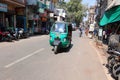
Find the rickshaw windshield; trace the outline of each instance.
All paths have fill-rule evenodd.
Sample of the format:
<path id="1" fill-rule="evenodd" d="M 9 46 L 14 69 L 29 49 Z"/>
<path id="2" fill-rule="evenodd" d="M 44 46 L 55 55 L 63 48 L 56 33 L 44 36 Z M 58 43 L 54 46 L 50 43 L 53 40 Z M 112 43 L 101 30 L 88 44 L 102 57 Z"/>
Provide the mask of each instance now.
<path id="1" fill-rule="evenodd" d="M 57 32 L 64 33 L 66 32 L 66 24 L 64 23 L 55 23 L 53 26 L 51 31 L 53 32 Z"/>

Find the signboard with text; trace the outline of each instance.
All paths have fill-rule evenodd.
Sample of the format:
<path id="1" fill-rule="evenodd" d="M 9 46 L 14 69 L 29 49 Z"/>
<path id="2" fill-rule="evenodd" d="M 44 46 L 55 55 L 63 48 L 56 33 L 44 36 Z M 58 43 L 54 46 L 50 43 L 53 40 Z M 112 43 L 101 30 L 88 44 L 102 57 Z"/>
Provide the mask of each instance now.
<path id="1" fill-rule="evenodd" d="M 0 3 L 0 11 L 3 12 L 7 12 L 8 6 L 6 4 Z"/>

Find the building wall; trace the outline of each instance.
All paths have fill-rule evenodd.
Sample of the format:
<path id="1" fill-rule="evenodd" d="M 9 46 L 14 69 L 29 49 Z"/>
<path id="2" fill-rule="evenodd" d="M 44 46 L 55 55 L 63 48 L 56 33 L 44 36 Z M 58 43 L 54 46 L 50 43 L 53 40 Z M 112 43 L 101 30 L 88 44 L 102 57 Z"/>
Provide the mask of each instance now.
<path id="1" fill-rule="evenodd" d="M 103 0 L 105 1 L 101 1 L 100 6 L 100 11 L 101 15 L 100 13 L 101 17 L 100 15 L 101 18 L 104 14 L 106 7 L 107 9 L 108 0 Z"/>
<path id="2" fill-rule="evenodd" d="M 3 15 L 3 26 L 4 24 L 7 28 L 11 28 L 12 29 L 17 26 L 17 21 L 18 23 L 19 19 L 17 19 L 17 17 L 20 13 L 20 16 L 24 17 L 25 20 L 25 12 L 24 14 L 25 10 L 25 0 L 0 0 L 0 3 L 6 4 L 7 6 L 7 12 L 3 13 L 2 11 Z M 24 26 L 24 29 L 26 27 L 26 23 L 24 20 L 24 23 L 22 22 Z M 1 12 L 0 11 L 0 13 L 1 13 Z M 19 14 L 18 15 L 18 13 L 19 13 Z"/>
<path id="3" fill-rule="evenodd" d="M 89 14 L 88 19 L 90 24 L 93 23 L 94 23 L 95 19 L 95 14 L 96 6 L 91 6 L 89 9 Z"/>
<path id="4" fill-rule="evenodd" d="M 37 0 L 26 0 L 27 5 L 37 5 Z"/>
<path id="5" fill-rule="evenodd" d="M 24 4 L 25 2 L 25 0 L 15 0 L 18 2 Z M 35 0 L 31 0 L 33 1 Z"/>
<path id="6" fill-rule="evenodd" d="M 96 9 L 95 13 L 96 11 L 96 21 L 98 24 L 100 20 L 103 16 L 108 4 L 109 4 L 109 0 L 97 0 L 97 4 L 95 5 L 97 5 Z"/>

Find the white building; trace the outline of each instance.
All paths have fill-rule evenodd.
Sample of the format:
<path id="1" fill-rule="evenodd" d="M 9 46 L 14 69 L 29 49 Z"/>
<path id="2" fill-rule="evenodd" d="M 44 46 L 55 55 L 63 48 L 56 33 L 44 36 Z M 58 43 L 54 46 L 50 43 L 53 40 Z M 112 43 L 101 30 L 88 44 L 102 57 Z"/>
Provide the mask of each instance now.
<path id="1" fill-rule="evenodd" d="M 55 9 L 55 13 L 57 14 L 57 20 L 60 21 L 66 18 L 66 14 L 67 15 L 65 10 L 63 9 Z"/>

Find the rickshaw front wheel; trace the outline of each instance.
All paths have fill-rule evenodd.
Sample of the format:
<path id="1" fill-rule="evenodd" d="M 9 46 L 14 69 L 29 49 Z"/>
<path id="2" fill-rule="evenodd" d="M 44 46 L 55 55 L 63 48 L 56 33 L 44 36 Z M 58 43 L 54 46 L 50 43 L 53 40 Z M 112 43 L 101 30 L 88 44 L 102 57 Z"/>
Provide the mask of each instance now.
<path id="1" fill-rule="evenodd" d="M 58 46 L 54 46 L 54 53 L 57 54 L 58 52 Z"/>

